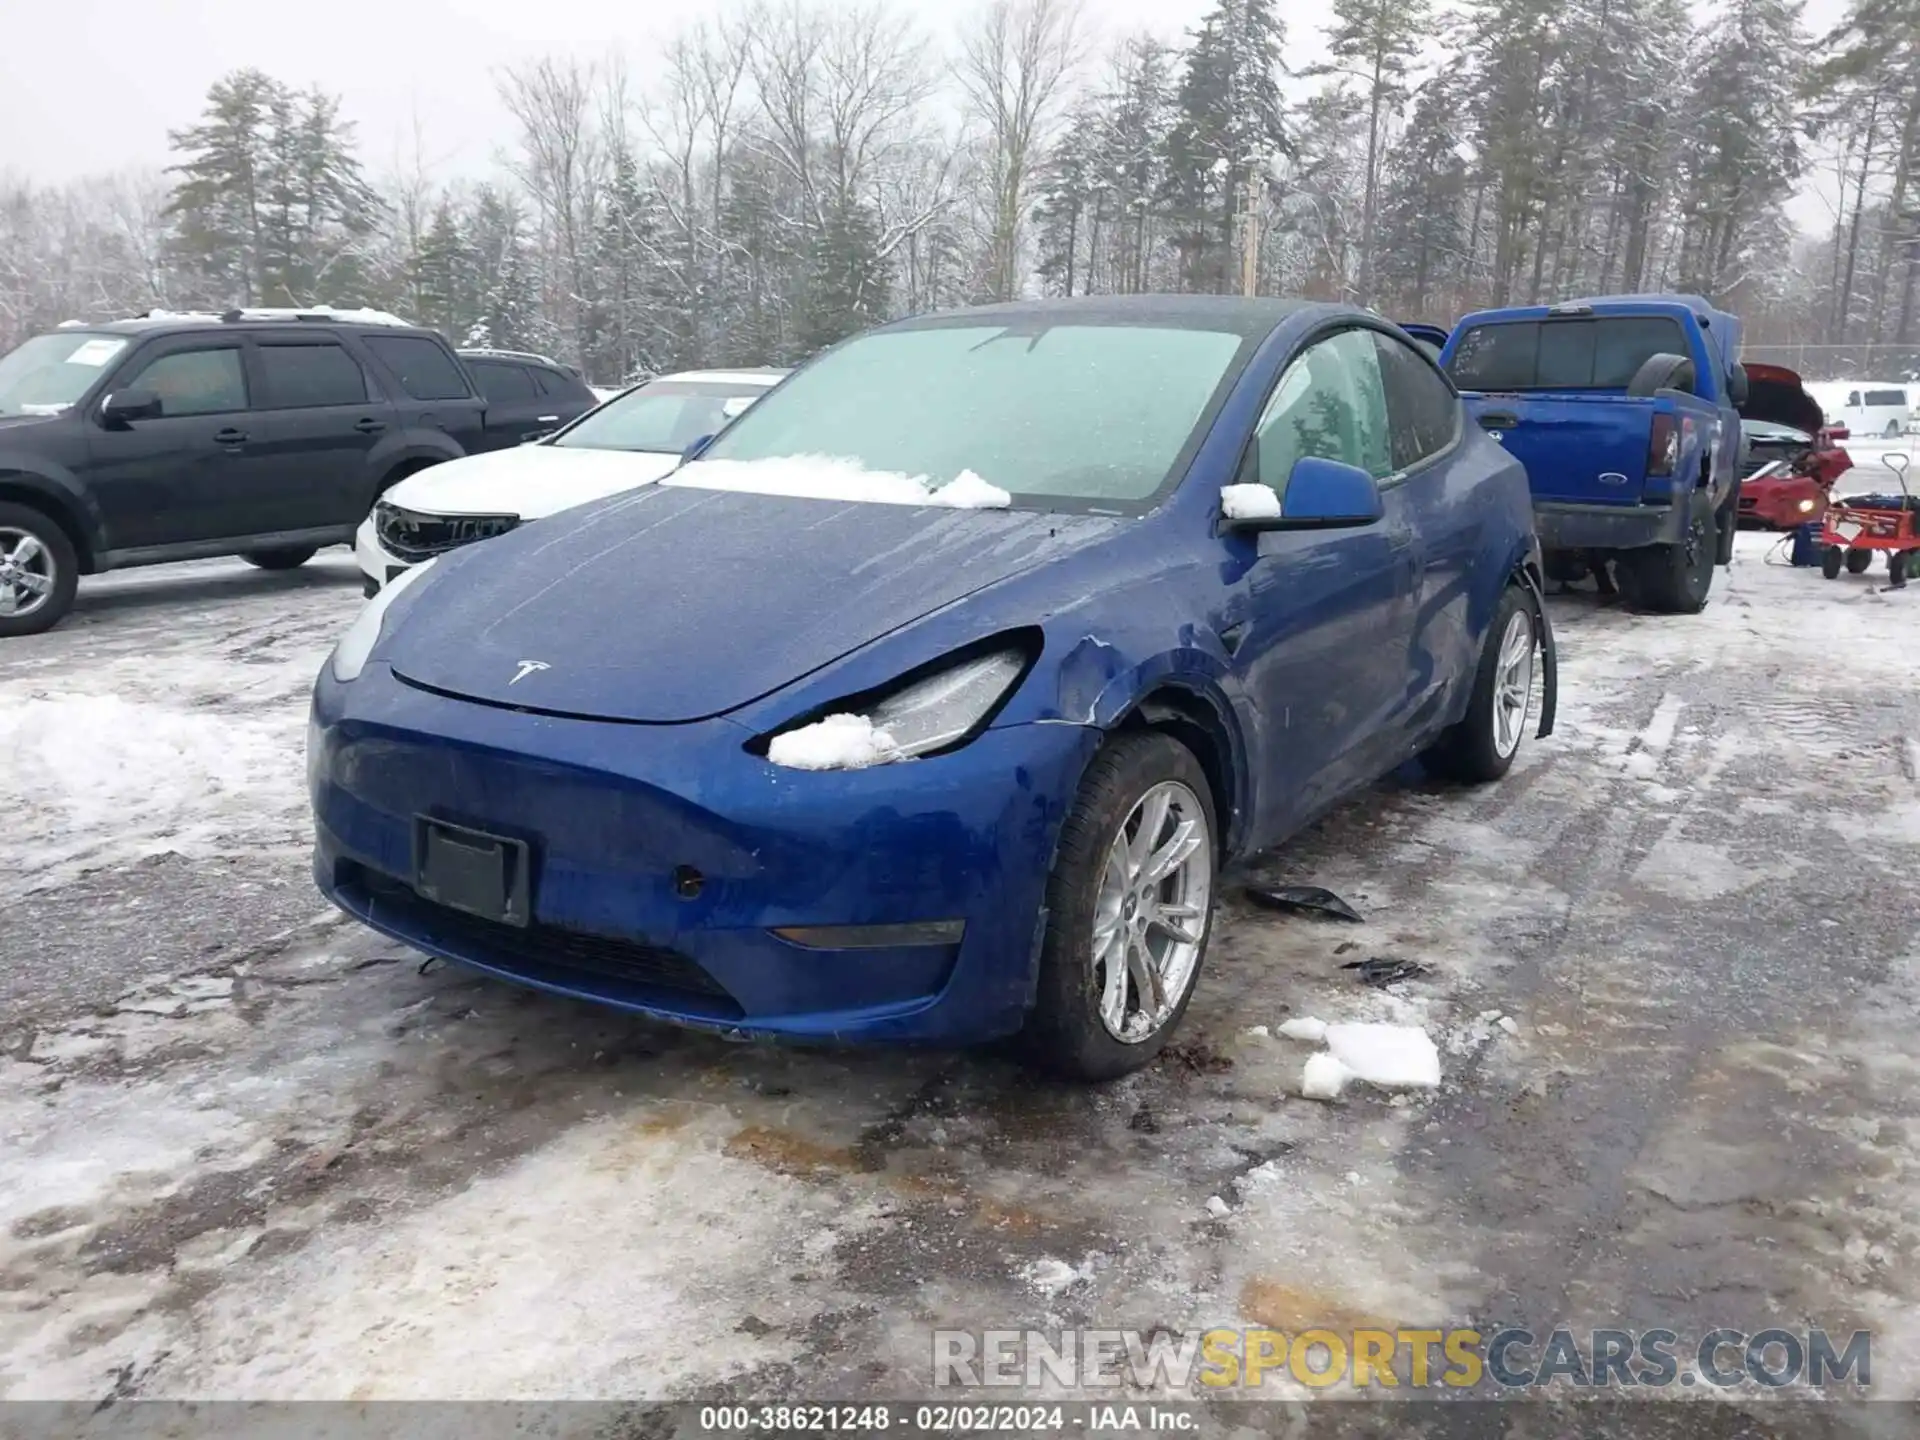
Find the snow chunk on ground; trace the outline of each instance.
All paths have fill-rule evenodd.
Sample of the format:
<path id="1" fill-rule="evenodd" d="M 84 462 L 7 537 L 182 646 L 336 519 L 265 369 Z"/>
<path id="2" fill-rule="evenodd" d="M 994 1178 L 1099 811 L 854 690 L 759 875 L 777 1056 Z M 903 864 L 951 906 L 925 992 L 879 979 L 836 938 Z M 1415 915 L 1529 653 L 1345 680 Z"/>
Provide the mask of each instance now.
<path id="1" fill-rule="evenodd" d="M 1382 1088 L 1436 1088 L 1441 1081 L 1438 1051 L 1423 1027 L 1377 1023 L 1349 1023 L 1327 1026 L 1325 1038 L 1331 1055 L 1358 1079 Z"/>
<path id="2" fill-rule="evenodd" d="M 1325 1040 L 1328 1028 L 1325 1022 L 1311 1017 L 1300 1017 L 1284 1021 L 1278 1028 L 1280 1034 L 1287 1038 L 1313 1043 L 1320 1043 Z"/>
<path id="3" fill-rule="evenodd" d="M 770 458 L 750 461 L 702 460 L 683 466 L 661 483 L 669 486 L 814 499 L 967 509 L 1008 508 L 1012 496 L 968 469 L 943 486 L 924 476 L 869 470 L 853 459 L 817 455 Z"/>
<path id="4" fill-rule="evenodd" d="M 1220 495 L 1223 515 L 1231 520 L 1281 517 L 1282 512 L 1279 495 L 1271 487 L 1261 484 L 1230 484 L 1221 487 Z"/>
<path id="5" fill-rule="evenodd" d="M 1048 1297 L 1056 1296 L 1074 1285 L 1092 1279 L 1091 1264 L 1076 1267 L 1061 1259 L 1046 1257 L 1030 1263 L 1021 1269 L 1021 1279 L 1035 1292 Z"/>
<path id="6" fill-rule="evenodd" d="M 1216 1219 L 1225 1218 L 1231 1213 L 1231 1208 L 1221 1196 L 1213 1195 L 1208 1198 L 1205 1207 L 1209 1215 Z"/>
<path id="7" fill-rule="evenodd" d="M 851 714 L 833 714 L 815 723 L 775 736 L 768 749 L 768 760 L 785 767 L 806 770 L 860 769 L 900 759 L 898 747 L 890 735 L 864 716 Z"/>
<path id="8" fill-rule="evenodd" d="M 1329 1052 L 1319 1052 L 1310 1057 L 1303 1068 L 1301 1091 L 1304 1098 L 1320 1100 L 1331 1100 L 1339 1097 L 1352 1073 Z"/>

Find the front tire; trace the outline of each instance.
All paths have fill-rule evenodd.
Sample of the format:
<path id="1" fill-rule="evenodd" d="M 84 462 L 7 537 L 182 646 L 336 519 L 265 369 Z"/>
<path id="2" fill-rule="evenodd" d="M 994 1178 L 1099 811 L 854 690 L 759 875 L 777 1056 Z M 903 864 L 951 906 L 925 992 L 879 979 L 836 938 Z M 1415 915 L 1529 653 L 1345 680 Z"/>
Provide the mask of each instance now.
<path id="1" fill-rule="evenodd" d="M 1070 1079 L 1103 1082 L 1138 1070 L 1155 1058 L 1178 1026 L 1195 989 L 1210 934 L 1218 824 L 1206 775 L 1191 751 L 1166 735 L 1146 732 L 1112 736 L 1090 765 L 1071 813 L 1063 825 L 1047 890 L 1047 917 L 1034 1005 L 1019 1041 L 1030 1064 Z"/>
<path id="2" fill-rule="evenodd" d="M 304 564 L 317 553 L 317 547 L 287 547 L 243 552 L 241 558 L 255 567 L 270 571 L 281 571 L 294 569 Z"/>
<path id="3" fill-rule="evenodd" d="M 0 502 L 0 639 L 43 633 L 59 622 L 71 610 L 77 589 L 79 562 L 73 546 L 63 529 L 44 513 L 26 506 Z"/>
<path id="4" fill-rule="evenodd" d="M 1716 515 L 1710 496 L 1698 488 L 1689 499 L 1686 528 L 1679 544 L 1649 547 L 1624 554 L 1615 568 L 1629 602 L 1639 609 L 1668 614 L 1697 614 L 1705 607 L 1711 585 L 1718 546 Z"/>
<path id="5" fill-rule="evenodd" d="M 1470 784 L 1491 783 L 1508 773 L 1524 738 L 1531 698 L 1535 654 L 1539 645 L 1537 621 L 1531 598 L 1519 585 L 1509 585 L 1503 594 L 1481 654 L 1466 715 L 1422 755 L 1423 764 L 1435 776 Z"/>

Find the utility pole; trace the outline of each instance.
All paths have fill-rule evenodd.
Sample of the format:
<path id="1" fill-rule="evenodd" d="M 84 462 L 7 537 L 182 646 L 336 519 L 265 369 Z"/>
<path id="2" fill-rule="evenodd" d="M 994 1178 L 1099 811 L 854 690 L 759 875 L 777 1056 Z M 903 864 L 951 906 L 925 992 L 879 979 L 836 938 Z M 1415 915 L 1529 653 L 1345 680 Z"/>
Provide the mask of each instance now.
<path id="1" fill-rule="evenodd" d="M 1243 220 L 1242 292 L 1245 297 L 1257 296 L 1262 217 L 1264 213 L 1265 177 L 1256 169 L 1249 174 L 1244 200 L 1245 210 Z"/>

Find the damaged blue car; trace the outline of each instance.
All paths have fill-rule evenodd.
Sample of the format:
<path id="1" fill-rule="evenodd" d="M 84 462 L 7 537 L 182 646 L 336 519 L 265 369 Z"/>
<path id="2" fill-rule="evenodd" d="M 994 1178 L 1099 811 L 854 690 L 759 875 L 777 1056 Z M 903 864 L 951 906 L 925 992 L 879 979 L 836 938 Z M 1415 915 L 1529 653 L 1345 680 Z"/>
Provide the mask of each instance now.
<path id="1" fill-rule="evenodd" d="M 1526 474 L 1474 424 L 1433 359 L 1392 324 L 1352 306 L 1208 297 L 1134 297 L 1004 305 L 901 321 L 847 340 L 795 373 L 659 483 L 541 521 L 408 572 L 366 606 L 317 679 L 308 749 L 318 885 L 344 911 L 415 948 L 524 984 L 738 1037 L 960 1043 L 1016 1035 L 1035 1063 L 1083 1080 L 1114 1077 L 1148 1063 L 1175 1030 L 1202 974 L 1223 865 L 1278 842 L 1413 756 L 1459 782 L 1493 782 L 1509 769 L 1532 721 L 1537 660 L 1546 686 L 1538 733 L 1551 727 L 1551 659 Z"/>

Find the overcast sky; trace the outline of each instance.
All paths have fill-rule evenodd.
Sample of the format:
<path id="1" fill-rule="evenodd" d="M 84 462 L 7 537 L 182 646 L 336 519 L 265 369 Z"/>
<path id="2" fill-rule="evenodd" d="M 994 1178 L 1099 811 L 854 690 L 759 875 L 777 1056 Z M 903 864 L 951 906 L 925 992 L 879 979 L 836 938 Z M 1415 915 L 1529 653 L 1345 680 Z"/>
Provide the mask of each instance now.
<path id="1" fill-rule="evenodd" d="M 511 134 L 492 79 L 498 68 L 543 55 L 623 56 L 638 81 L 648 78 L 658 40 L 689 18 L 721 8 L 712 0 L 331 0 L 296 10 L 277 0 L 51 0 L 13 5 L 0 44 L 0 169 L 50 183 L 117 169 L 155 167 L 167 163 L 166 131 L 194 123 L 209 84 L 226 71 L 251 65 L 297 85 L 316 84 L 343 97 L 345 115 L 357 123 L 365 162 L 376 176 L 412 166 L 416 120 L 430 168 L 442 176 L 485 173 Z M 1145 29 L 1173 39 L 1195 24 L 1212 0 L 1085 0 L 1088 17 L 1106 37 Z M 1285 59 L 1295 69 L 1319 59 L 1329 0 L 1282 0 L 1289 31 Z M 958 22 L 966 0 L 901 0 L 938 36 Z M 1811 192 L 1793 207 L 1802 226 L 1816 228 L 1831 211 Z M 1832 25 L 1844 0 L 1810 0 L 1806 18 L 1816 30 Z"/>

